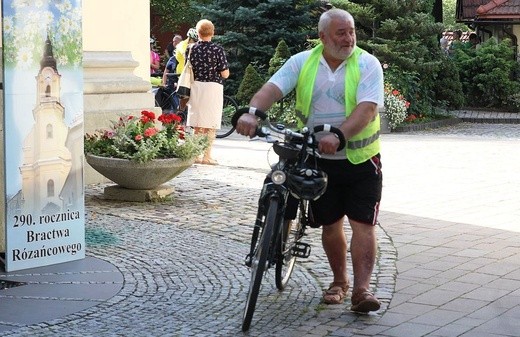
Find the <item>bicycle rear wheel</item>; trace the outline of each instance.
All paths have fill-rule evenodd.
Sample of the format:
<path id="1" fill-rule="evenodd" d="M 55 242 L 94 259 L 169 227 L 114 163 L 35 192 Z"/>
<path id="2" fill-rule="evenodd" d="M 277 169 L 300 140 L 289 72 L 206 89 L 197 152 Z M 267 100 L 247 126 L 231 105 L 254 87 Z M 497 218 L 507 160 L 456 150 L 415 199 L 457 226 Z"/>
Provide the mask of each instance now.
<path id="1" fill-rule="evenodd" d="M 255 309 L 263 275 L 267 265 L 270 245 L 274 227 L 277 219 L 277 215 L 279 207 L 279 202 L 277 198 L 272 197 L 269 202 L 269 207 L 266 215 L 264 219 L 264 224 L 262 232 L 253 256 L 252 255 L 251 274 L 250 285 L 243 317 L 242 327 L 242 331 L 246 331 L 249 329 Z"/>
<path id="2" fill-rule="evenodd" d="M 218 130 L 217 129 L 216 138 L 224 138 L 232 134 L 235 130 L 231 123 L 231 119 L 238 109 L 238 105 L 234 99 L 230 96 L 224 95 L 224 101 L 222 115 L 222 128 Z"/>

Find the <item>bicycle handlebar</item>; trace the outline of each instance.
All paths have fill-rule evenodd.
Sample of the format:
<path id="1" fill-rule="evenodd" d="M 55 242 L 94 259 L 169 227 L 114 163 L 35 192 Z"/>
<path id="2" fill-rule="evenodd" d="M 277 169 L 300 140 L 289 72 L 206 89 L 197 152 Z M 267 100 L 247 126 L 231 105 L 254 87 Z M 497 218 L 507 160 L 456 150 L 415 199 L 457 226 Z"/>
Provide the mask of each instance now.
<path id="1" fill-rule="evenodd" d="M 246 113 L 250 113 L 264 120 L 268 119 L 268 117 L 266 113 L 258 109 L 250 107 L 244 107 L 239 109 L 238 109 L 236 113 L 232 116 L 231 122 L 233 127 L 236 128 L 236 125 L 240 116 Z"/>
<path id="2" fill-rule="evenodd" d="M 232 117 L 231 122 L 234 128 L 236 128 L 236 125 L 241 115 L 247 113 L 253 114 L 263 120 L 268 126 L 272 130 L 280 134 L 289 135 L 293 137 L 299 138 L 303 138 L 304 136 L 302 133 L 296 132 L 286 128 L 280 124 L 274 126 L 270 121 L 267 114 L 259 109 L 245 107 L 238 110 Z M 346 141 L 343 134 L 340 129 L 337 128 L 328 124 L 314 126 L 313 133 L 321 132 L 322 131 L 334 133 L 338 138 L 340 143 L 337 150 L 338 151 L 342 150 L 346 145 Z M 265 132 L 262 128 L 257 128 L 256 135 L 264 138 L 268 136 L 269 134 Z"/>

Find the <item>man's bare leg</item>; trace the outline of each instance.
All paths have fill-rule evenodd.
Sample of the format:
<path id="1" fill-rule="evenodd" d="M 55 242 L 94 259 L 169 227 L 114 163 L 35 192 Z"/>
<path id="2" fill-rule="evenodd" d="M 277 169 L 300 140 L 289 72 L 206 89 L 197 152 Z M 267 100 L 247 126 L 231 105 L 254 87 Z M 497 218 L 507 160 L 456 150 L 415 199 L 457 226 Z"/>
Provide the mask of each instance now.
<path id="1" fill-rule="evenodd" d="M 322 243 L 330 265 L 333 275 L 333 282 L 325 293 L 324 298 L 325 303 L 332 304 L 337 304 L 342 303 L 345 296 L 347 296 L 348 288 L 347 263 L 347 242 L 343 227 L 344 217 L 343 217 L 331 225 L 322 226 Z"/>
<path id="2" fill-rule="evenodd" d="M 352 310 L 356 311 L 365 312 L 378 310 L 380 306 L 379 302 L 375 296 L 370 293 L 370 281 L 375 262 L 377 250 L 377 243 L 375 231 L 375 226 L 370 225 L 350 220 L 352 230 L 351 251 L 354 279 L 352 298 Z"/>

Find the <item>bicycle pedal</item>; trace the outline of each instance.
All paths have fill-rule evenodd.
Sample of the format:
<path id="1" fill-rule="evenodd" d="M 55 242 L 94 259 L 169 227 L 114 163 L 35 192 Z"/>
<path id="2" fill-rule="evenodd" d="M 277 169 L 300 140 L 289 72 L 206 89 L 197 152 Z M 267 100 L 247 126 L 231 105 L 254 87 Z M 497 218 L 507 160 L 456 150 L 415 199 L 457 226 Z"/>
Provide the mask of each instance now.
<path id="1" fill-rule="evenodd" d="M 310 255 L 311 251 L 311 247 L 309 244 L 301 242 L 297 242 L 292 248 L 292 255 L 296 257 L 303 258 L 308 258 Z"/>

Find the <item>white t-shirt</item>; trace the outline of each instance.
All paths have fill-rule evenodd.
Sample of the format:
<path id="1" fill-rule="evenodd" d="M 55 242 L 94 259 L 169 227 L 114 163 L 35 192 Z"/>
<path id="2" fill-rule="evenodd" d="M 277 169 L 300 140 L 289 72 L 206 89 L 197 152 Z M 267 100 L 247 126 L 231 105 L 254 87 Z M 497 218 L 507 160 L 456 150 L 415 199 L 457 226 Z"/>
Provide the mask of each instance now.
<path id="1" fill-rule="evenodd" d="M 306 125 L 310 128 L 323 124 L 329 124 L 338 128 L 345 120 L 345 78 L 346 62 L 344 62 L 333 72 L 323 57 L 321 56 L 311 102 L 311 112 Z M 379 60 L 371 54 L 364 52 L 359 56 L 360 78 L 356 96 L 356 103 L 370 102 L 377 103 L 379 108 L 384 106 L 384 95 L 383 72 Z M 307 50 L 294 55 L 270 78 L 269 82 L 277 86 L 285 96 L 295 88 L 297 83 L 299 74 L 305 62 L 310 55 L 311 51 Z M 345 159 L 345 150 L 332 155 L 322 155 L 323 158 L 334 159 Z"/>

